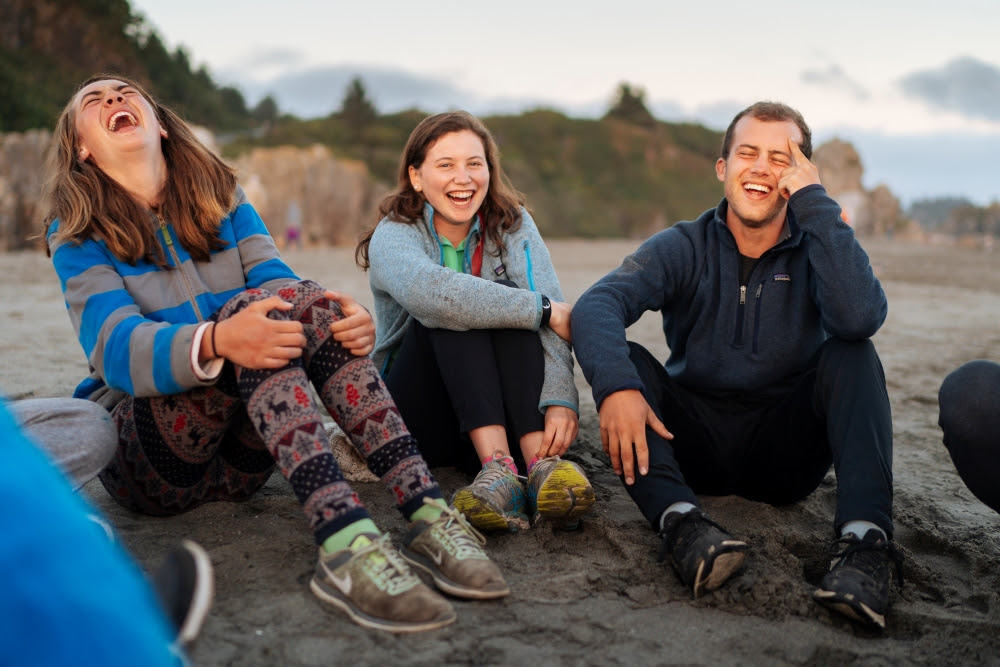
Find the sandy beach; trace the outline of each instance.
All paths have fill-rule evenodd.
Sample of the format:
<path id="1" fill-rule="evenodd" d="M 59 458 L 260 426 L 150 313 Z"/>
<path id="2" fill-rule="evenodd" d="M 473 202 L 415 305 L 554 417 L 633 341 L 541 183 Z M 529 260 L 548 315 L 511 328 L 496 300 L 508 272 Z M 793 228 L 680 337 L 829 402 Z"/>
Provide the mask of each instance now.
<path id="1" fill-rule="evenodd" d="M 937 391 L 945 375 L 967 359 L 1000 357 L 1000 255 L 962 248 L 869 241 L 864 242 L 889 297 L 889 317 L 874 341 L 884 364 L 893 411 L 896 542 L 906 556 L 903 588 L 897 590 L 884 634 L 862 629 L 816 605 L 810 596 L 828 564 L 824 556 L 832 534 L 835 482 L 833 472 L 807 501 L 778 508 L 733 497 L 703 497 L 703 503 L 713 518 L 751 546 L 745 569 L 721 589 L 694 601 L 667 564 L 655 562 L 659 543 L 613 473 L 601 450 L 596 411 L 587 385 L 577 370 L 582 403 L 580 436 L 567 456 L 584 466 L 597 491 L 599 501 L 579 532 L 556 532 L 544 525 L 518 534 L 491 535 L 486 549 L 502 568 L 513 592 L 500 602 L 455 601 L 459 622 L 440 631 L 401 637 L 364 629 L 322 606 L 307 589 L 317 555 L 305 518 L 287 482 L 277 473 L 257 497 L 243 504 L 217 503 L 168 520 L 141 516 L 119 508 L 95 480 L 82 493 L 108 516 L 126 548 L 145 566 L 151 566 L 171 543 L 185 536 L 200 542 L 211 555 L 217 575 L 216 605 L 190 656 L 197 665 L 302 665 L 495 664 L 600 665 L 715 664 L 823 665 L 846 664 L 1000 664 L 1000 516 L 977 501 L 961 483 L 942 444 L 937 421 Z M 43 253 L 0 254 L 0 322 L 0 388 L 11 398 L 69 395 L 88 369 L 72 330 L 53 269 Z M 565 241 L 549 243 L 567 299 L 572 301 L 637 245 L 636 241 Z M 291 251 L 284 258 L 298 273 L 372 304 L 366 277 L 355 267 L 351 247 Z M 354 485 L 382 529 L 399 536 L 405 526 L 384 486 L 376 482 Z M 657 314 L 647 314 L 629 333 L 663 359 L 667 355 Z M 450 468 L 434 469 L 447 497 L 468 480 Z"/>

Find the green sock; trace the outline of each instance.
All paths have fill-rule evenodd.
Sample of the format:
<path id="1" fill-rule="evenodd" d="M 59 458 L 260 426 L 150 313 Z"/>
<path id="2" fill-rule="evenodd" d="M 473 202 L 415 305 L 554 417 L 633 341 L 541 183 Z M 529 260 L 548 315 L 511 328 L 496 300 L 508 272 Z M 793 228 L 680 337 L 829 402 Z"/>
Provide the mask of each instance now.
<path id="1" fill-rule="evenodd" d="M 430 499 L 432 503 L 425 503 L 415 512 L 409 517 L 410 521 L 423 520 L 428 522 L 432 522 L 441 516 L 443 512 L 447 507 L 447 503 L 441 498 Z"/>
<path id="2" fill-rule="evenodd" d="M 323 542 L 322 547 L 326 553 L 330 553 L 352 547 L 357 537 L 363 534 L 369 534 L 380 535 L 380 532 L 370 517 L 353 523 L 330 536 Z"/>

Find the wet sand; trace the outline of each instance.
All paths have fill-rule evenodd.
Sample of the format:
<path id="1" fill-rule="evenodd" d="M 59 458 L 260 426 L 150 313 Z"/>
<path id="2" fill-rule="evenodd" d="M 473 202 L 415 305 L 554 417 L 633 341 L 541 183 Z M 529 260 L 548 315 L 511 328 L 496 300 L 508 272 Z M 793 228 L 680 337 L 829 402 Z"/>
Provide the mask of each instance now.
<path id="1" fill-rule="evenodd" d="M 904 588 L 896 591 L 884 634 L 862 629 L 814 604 L 810 595 L 826 568 L 825 549 L 832 534 L 835 484 L 833 472 L 807 501 L 777 508 L 732 497 L 703 497 L 704 505 L 716 520 L 752 546 L 744 571 L 720 589 L 694 601 L 665 563 L 656 563 L 657 539 L 614 476 L 600 446 L 597 417 L 588 386 L 577 371 L 582 400 L 580 436 L 567 456 L 583 465 L 597 489 L 598 503 L 578 533 L 557 532 L 544 525 L 518 534 L 490 535 L 487 548 L 510 582 L 512 594 L 500 602 L 455 601 L 459 621 L 447 629 L 408 637 L 362 629 L 321 605 L 307 590 L 317 553 L 290 485 L 277 474 L 255 498 L 243 504 L 217 503 L 168 520 L 142 516 L 120 509 L 95 480 L 82 492 L 112 520 L 121 540 L 142 565 L 152 565 L 170 544 L 185 536 L 199 541 L 211 554 L 218 579 L 214 609 L 190 656 L 198 665 L 485 664 L 651 665 L 669 663 L 725 664 L 1000 664 L 1000 516 L 977 501 L 962 485 L 940 441 L 936 394 L 945 374 L 966 360 L 1000 356 L 1000 255 L 958 248 L 869 241 L 865 243 L 890 298 L 889 318 L 874 340 L 884 364 L 893 412 L 896 540 L 906 556 Z M 0 386 L 11 398 L 68 395 L 86 372 L 86 363 L 70 327 L 54 272 L 44 254 L 0 254 L 0 285 L 5 296 L 0 308 Z M 555 241 L 549 244 L 568 300 L 573 300 L 637 244 L 632 241 Z M 351 248 L 292 251 L 285 258 L 300 274 L 372 304 L 366 279 L 355 267 Z M 405 525 L 381 483 L 354 484 L 382 529 L 400 536 Z M 667 355 L 656 314 L 647 314 L 629 333 L 660 357 Z M 468 480 L 450 468 L 434 470 L 447 496 Z"/>

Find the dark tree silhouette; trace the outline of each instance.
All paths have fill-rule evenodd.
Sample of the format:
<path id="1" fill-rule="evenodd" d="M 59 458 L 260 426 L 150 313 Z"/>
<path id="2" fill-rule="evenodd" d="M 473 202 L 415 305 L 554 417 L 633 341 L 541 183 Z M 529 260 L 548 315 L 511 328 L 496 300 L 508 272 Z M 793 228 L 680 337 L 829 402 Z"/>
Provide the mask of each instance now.
<path id="1" fill-rule="evenodd" d="M 645 127 L 653 127 L 658 122 L 645 105 L 645 90 L 640 87 L 634 87 L 625 81 L 619 85 L 615 101 L 607 113 L 605 118 L 614 118 Z"/>

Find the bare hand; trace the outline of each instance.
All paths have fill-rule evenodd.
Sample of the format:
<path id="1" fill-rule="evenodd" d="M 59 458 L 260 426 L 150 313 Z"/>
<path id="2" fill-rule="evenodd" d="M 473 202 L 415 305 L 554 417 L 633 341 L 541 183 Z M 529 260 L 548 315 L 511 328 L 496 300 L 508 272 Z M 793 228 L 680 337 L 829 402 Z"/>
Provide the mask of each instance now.
<path id="1" fill-rule="evenodd" d="M 544 420 L 544 431 L 541 445 L 536 455 L 539 459 L 551 456 L 560 456 L 566 452 L 578 433 L 578 415 L 573 409 L 563 406 L 551 405 L 546 408 Z"/>
<path id="2" fill-rule="evenodd" d="M 783 170 L 778 183 L 779 192 L 787 199 L 798 190 L 812 184 L 820 184 L 818 169 L 802 152 L 798 144 L 789 137 L 788 142 L 789 152 L 792 159 L 792 164 Z"/>
<path id="3" fill-rule="evenodd" d="M 572 342 L 571 325 L 571 313 L 572 307 L 570 304 L 550 300 L 551 308 L 551 315 L 548 323 L 548 327 L 561 338 L 568 342 Z"/>
<path id="4" fill-rule="evenodd" d="M 215 338 L 216 354 L 246 368 L 257 369 L 274 369 L 284 367 L 290 360 L 301 356 L 306 343 L 302 323 L 295 321 L 270 319 L 266 316 L 271 310 L 288 311 L 293 306 L 276 295 L 254 302 L 231 317 L 216 323 Z"/>
<path id="5" fill-rule="evenodd" d="M 334 291 L 327 291 L 326 295 L 328 299 L 339 302 L 344 315 L 343 319 L 333 322 L 330 327 L 333 337 L 356 356 L 366 356 L 374 349 L 375 339 L 375 324 L 368 310 L 351 297 L 343 293 Z"/>
<path id="6" fill-rule="evenodd" d="M 599 410 L 601 438 L 605 453 L 609 456 L 616 474 L 620 476 L 624 474 L 626 484 L 631 485 L 635 482 L 634 459 L 638 460 L 639 474 L 644 475 L 648 473 L 648 448 L 645 429 L 647 425 L 667 440 L 672 440 L 673 436 L 656 416 L 639 390 L 623 390 L 611 394 L 604 399 Z"/>

